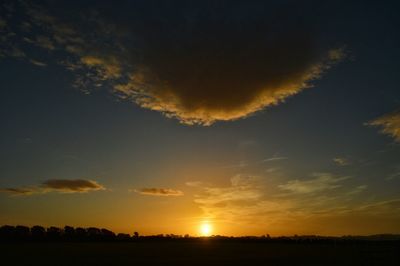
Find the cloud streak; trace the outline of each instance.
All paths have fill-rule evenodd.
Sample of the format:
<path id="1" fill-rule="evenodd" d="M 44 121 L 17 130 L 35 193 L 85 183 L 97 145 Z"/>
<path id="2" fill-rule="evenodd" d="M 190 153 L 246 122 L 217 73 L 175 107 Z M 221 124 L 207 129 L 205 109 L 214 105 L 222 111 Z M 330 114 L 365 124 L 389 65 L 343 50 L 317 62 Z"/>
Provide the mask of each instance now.
<path id="1" fill-rule="evenodd" d="M 34 188 L 2 188 L 1 187 L 0 192 L 5 193 L 16 196 L 20 196 L 29 195 L 33 194 L 38 193 L 38 188 L 32 187 Z"/>
<path id="2" fill-rule="evenodd" d="M 51 191 L 55 191 L 67 193 L 73 193 L 80 192 L 78 193 L 93 191 L 104 190 L 105 188 L 101 185 L 95 181 L 91 180 L 79 179 L 74 179 L 70 180 L 66 179 L 51 179 L 44 182 L 43 181 L 42 187 Z"/>
<path id="3" fill-rule="evenodd" d="M 346 176 L 342 177 L 336 177 L 328 173 L 320 173 L 318 174 L 313 174 L 313 179 L 303 180 L 291 180 L 284 184 L 278 186 L 280 189 L 294 193 L 313 193 L 337 188 L 341 186 L 340 183 L 342 181 L 351 178 Z"/>
<path id="4" fill-rule="evenodd" d="M 143 189 L 133 190 L 136 192 L 142 195 L 155 196 L 183 196 L 184 194 L 181 190 L 177 190 L 168 188 L 141 188 Z"/>
<path id="5" fill-rule="evenodd" d="M 50 179 L 45 181 L 39 186 L 24 187 L 16 188 L 1 188 L 0 192 L 6 193 L 15 196 L 26 196 L 34 194 L 43 194 L 52 192 L 63 193 L 85 193 L 94 191 L 105 190 L 105 187 L 97 182 L 92 180 L 80 179 Z"/>
<path id="6" fill-rule="evenodd" d="M 337 158 L 333 158 L 333 161 L 336 165 L 341 166 L 347 166 L 351 164 L 349 160 L 347 158 L 341 157 L 335 157 Z"/>

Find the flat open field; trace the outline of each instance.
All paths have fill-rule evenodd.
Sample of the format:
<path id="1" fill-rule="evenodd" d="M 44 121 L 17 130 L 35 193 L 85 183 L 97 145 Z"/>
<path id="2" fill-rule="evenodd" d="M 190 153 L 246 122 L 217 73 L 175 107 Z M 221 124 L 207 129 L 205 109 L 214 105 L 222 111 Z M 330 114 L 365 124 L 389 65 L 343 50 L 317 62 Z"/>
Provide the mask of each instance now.
<path id="1" fill-rule="evenodd" d="M 331 244 L 290 244 L 268 243 L 220 243 L 208 241 L 199 241 L 195 242 L 154 242 L 132 243 L 22 243 L 0 244 L 0 250 L 2 265 L 150 265 L 277 265 L 400 265 L 400 249 L 398 245 L 387 243 L 370 243 L 335 245 Z"/>

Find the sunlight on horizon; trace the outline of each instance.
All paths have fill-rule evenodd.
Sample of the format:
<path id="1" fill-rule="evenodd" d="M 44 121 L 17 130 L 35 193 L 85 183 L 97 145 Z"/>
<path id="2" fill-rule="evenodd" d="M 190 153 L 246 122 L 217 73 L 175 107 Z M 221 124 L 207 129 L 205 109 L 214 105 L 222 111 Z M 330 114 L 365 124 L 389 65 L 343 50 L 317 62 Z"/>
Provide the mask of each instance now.
<path id="1" fill-rule="evenodd" d="M 208 222 L 203 222 L 200 227 L 200 232 L 201 236 L 210 236 L 212 232 L 212 225 Z"/>

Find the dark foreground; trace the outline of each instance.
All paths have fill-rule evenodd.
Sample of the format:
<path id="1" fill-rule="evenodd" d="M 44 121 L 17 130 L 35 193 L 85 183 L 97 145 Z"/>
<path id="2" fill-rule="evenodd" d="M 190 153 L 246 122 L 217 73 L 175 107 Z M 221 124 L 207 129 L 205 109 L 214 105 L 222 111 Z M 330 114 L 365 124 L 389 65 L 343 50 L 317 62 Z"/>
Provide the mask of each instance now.
<path id="1" fill-rule="evenodd" d="M 277 243 L 221 243 L 204 240 L 193 242 L 117 242 L 103 243 L 99 242 L 77 243 L 48 242 L 40 243 L 0 243 L 1 265 L 205 265 L 345 265 L 400 265 L 400 249 L 397 243 L 356 243 L 336 245 L 331 244 Z"/>

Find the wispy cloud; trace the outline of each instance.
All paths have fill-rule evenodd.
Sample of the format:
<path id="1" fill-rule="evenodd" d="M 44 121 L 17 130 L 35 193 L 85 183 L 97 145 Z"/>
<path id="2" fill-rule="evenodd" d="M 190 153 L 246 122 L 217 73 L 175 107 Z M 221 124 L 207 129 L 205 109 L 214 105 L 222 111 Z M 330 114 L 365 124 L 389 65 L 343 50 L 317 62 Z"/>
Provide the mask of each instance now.
<path id="1" fill-rule="evenodd" d="M 397 172 L 395 172 L 391 174 L 386 177 L 386 180 L 392 180 L 400 178 L 400 170 Z"/>
<path id="2" fill-rule="evenodd" d="M 367 185 L 361 185 L 351 188 L 345 184 L 349 177 L 338 176 L 328 173 L 315 173 L 309 178 L 304 180 L 294 179 L 282 184 L 273 184 L 263 178 L 255 176 L 237 175 L 230 179 L 230 184 L 225 186 L 214 186 L 210 184 L 205 184 L 201 182 L 188 182 L 187 185 L 198 191 L 194 197 L 194 201 L 204 213 L 204 216 L 212 220 L 238 224 L 249 224 L 270 227 L 273 225 L 280 226 L 290 226 L 293 222 L 308 221 L 312 218 L 332 217 L 340 215 L 346 215 L 352 211 L 363 206 L 351 199 L 357 199 L 360 193 L 366 190 Z"/>
<path id="3" fill-rule="evenodd" d="M 0 192 L 7 193 L 11 195 L 29 195 L 33 194 L 38 193 L 38 188 L 35 187 L 31 188 L 25 187 L 27 188 L 2 188 L 1 187 Z"/>
<path id="4" fill-rule="evenodd" d="M 291 180 L 284 184 L 279 185 L 278 187 L 283 190 L 295 193 L 311 193 L 334 189 L 341 186 L 340 182 L 344 180 L 351 178 L 347 176 L 341 177 L 337 177 L 329 173 L 316 173 L 318 174 L 313 174 L 313 178 L 305 180 Z"/>
<path id="5" fill-rule="evenodd" d="M 192 187 L 198 189 L 200 193 L 196 194 L 194 201 L 203 211 L 205 216 L 217 220 L 241 223 L 248 219 L 252 219 L 256 216 L 263 216 L 268 213 L 277 212 L 282 209 L 282 205 L 286 205 L 288 203 L 269 201 L 262 198 L 264 197 L 262 187 L 259 183 L 261 181 L 258 177 L 252 176 L 237 175 L 230 179 L 230 185 L 223 187 L 219 187 L 201 183 L 202 182 L 188 182 L 187 185 Z"/>
<path id="6" fill-rule="evenodd" d="M 202 187 L 205 193 L 206 197 L 198 197 L 195 200 L 196 203 L 203 204 L 209 204 L 213 205 L 216 204 L 220 204 L 231 201 L 250 201 L 259 199 L 261 197 L 261 193 L 255 189 L 254 182 L 254 177 L 246 177 L 239 175 L 237 175 L 230 180 L 231 186 L 223 188 L 219 187 L 214 187 L 202 186 L 202 183 L 198 183 L 188 182 L 187 185 L 192 186 Z"/>
<path id="7" fill-rule="evenodd" d="M 141 189 L 135 189 L 134 191 L 138 193 L 143 195 L 156 196 L 183 196 L 184 194 L 181 190 L 177 190 L 168 188 L 143 188 Z"/>
<path id="8" fill-rule="evenodd" d="M 388 213 L 393 212 L 393 210 L 398 214 L 400 214 L 400 200 L 398 197 L 397 199 L 383 200 L 370 203 L 361 206 L 355 209 L 358 211 L 361 211 L 373 214 L 377 214 Z"/>
<path id="9" fill-rule="evenodd" d="M 109 79 L 118 78 L 121 76 L 121 67 L 119 64 L 118 60 L 114 57 L 105 57 L 90 55 L 86 55 L 81 57 L 81 62 L 85 65 L 91 68 L 95 68 L 97 71 L 97 75 L 101 76 L 105 79 Z"/>
<path id="10" fill-rule="evenodd" d="M 48 50 L 53 50 L 55 49 L 55 45 L 51 39 L 49 37 L 45 36 L 37 36 L 35 40 L 32 42 L 38 46 Z"/>
<path id="11" fill-rule="evenodd" d="M 4 29 L 7 24 L 5 20 L 0 17 L 0 31 L 2 31 L 3 27 Z"/>
<path id="12" fill-rule="evenodd" d="M 248 166 L 252 164 L 250 163 L 245 161 L 241 161 L 239 162 L 234 164 L 224 165 L 220 168 L 227 168 L 225 169 L 234 168 L 243 168 Z"/>
<path id="13" fill-rule="evenodd" d="M 400 142 L 400 111 L 396 111 L 382 116 L 367 123 L 365 124 L 369 126 L 374 126 L 381 127 L 381 132 L 390 136 L 394 138 L 396 142 Z"/>
<path id="14" fill-rule="evenodd" d="M 37 66 L 43 67 L 48 65 L 47 64 L 43 62 L 32 59 L 28 60 L 33 64 Z"/>
<path id="15" fill-rule="evenodd" d="M 8 9 L 7 17 L 1 30 L 6 33 L 1 35 L 0 56 L 21 58 L 38 66 L 48 65 L 48 61 L 62 65 L 68 70 L 73 71 L 76 77 L 73 85 L 87 92 L 93 89 L 120 77 L 122 71 L 120 66 L 125 60 L 124 56 L 117 56 L 121 47 L 116 34 L 110 33 L 110 27 L 101 22 L 91 10 L 86 10 L 88 13 L 84 20 L 81 16 L 71 17 L 59 17 L 47 12 L 45 7 L 33 2 L 22 1 L 10 3 L 13 8 Z M 39 55 L 48 55 L 41 58 L 32 58 L 32 55 Z M 110 36 L 111 42 L 104 41 L 105 36 Z M 46 50 L 46 53 L 37 53 L 35 51 Z"/>
<path id="16" fill-rule="evenodd" d="M 362 185 L 355 187 L 353 190 L 348 192 L 349 195 L 357 194 L 362 192 L 366 190 L 369 187 L 366 185 Z"/>
<path id="17" fill-rule="evenodd" d="M 333 157 L 333 162 L 337 165 L 342 166 L 346 166 L 351 164 L 350 160 L 344 157 L 335 157 L 334 159 Z"/>
<path id="18" fill-rule="evenodd" d="M 278 162 L 281 161 L 290 159 L 288 157 L 280 156 L 274 156 L 272 157 L 260 160 L 246 161 L 243 160 L 237 163 L 233 164 L 225 165 L 221 167 L 223 168 L 244 168 L 250 166 L 258 165 L 266 163 Z"/>
<path id="19" fill-rule="evenodd" d="M 23 187 L 15 188 L 1 188 L 0 192 L 7 193 L 11 195 L 18 196 L 25 196 L 35 194 L 43 194 L 51 192 L 66 193 L 84 193 L 94 191 L 105 190 L 105 187 L 97 182 L 92 180 L 78 179 L 51 179 L 45 181 L 38 186 Z"/>
<path id="20" fill-rule="evenodd" d="M 289 157 L 277 156 L 273 156 L 275 157 L 268 158 L 263 160 L 263 162 L 270 162 L 274 161 L 287 160 L 288 158 Z"/>

